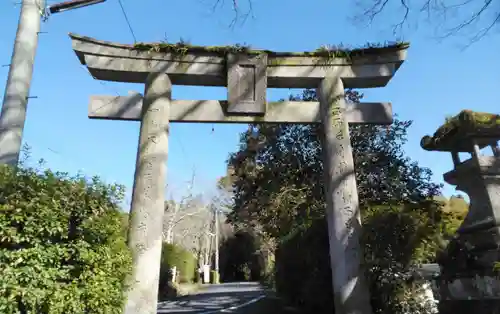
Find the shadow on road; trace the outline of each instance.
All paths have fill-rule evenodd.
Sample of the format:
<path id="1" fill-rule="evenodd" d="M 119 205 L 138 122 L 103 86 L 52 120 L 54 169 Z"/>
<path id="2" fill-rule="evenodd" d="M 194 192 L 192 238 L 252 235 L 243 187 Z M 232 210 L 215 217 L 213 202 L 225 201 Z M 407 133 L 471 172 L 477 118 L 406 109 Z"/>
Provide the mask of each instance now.
<path id="1" fill-rule="evenodd" d="M 220 310 L 234 308 L 260 297 L 265 293 L 261 288 L 253 284 L 239 284 L 228 284 L 206 287 L 196 294 L 179 297 L 159 303 L 158 308 L 158 313 L 167 313 L 171 314 L 182 313 L 184 314 L 189 313 L 205 313 L 207 314 L 213 311 L 215 313 Z"/>

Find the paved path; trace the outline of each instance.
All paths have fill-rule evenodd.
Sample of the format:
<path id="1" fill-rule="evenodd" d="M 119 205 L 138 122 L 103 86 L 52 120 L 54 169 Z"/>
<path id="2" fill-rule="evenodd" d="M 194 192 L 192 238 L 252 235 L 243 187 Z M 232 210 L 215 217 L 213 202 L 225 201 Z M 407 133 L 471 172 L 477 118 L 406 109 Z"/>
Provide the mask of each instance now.
<path id="1" fill-rule="evenodd" d="M 240 313 L 252 313 L 267 314 L 268 310 L 277 314 L 281 311 L 276 312 L 276 299 L 271 298 L 266 292 L 258 283 L 248 282 L 240 283 L 228 283 L 216 285 L 208 285 L 201 288 L 197 293 L 177 298 L 173 300 L 159 303 L 158 308 L 158 314 L 191 314 Z"/>

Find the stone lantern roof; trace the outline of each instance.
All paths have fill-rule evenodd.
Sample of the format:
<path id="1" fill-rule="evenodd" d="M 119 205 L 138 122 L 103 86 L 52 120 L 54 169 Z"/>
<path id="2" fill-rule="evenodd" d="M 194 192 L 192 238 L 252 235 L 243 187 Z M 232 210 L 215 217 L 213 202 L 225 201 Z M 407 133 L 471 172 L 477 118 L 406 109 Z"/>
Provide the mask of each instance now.
<path id="1" fill-rule="evenodd" d="M 500 137 L 500 115 L 488 113 L 476 112 L 469 110 L 463 110 L 457 115 L 448 119 L 445 123 L 437 129 L 433 136 L 426 136 L 421 139 L 421 147 L 426 150 L 431 151 L 460 152 L 473 152 L 473 145 L 477 145 L 479 149 L 483 148 L 497 142 Z"/>

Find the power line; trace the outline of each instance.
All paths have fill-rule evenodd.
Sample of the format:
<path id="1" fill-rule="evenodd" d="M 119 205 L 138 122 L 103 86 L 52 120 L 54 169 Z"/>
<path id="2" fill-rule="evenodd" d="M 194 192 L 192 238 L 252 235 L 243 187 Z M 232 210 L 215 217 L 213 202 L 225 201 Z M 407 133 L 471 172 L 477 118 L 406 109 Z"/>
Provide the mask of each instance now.
<path id="1" fill-rule="evenodd" d="M 124 8 L 123 4 L 121 0 L 118 0 L 118 2 L 120 6 L 125 19 L 130 31 L 135 43 L 137 42 L 136 37 L 134 33 L 133 29 L 129 20 L 126 12 Z"/>

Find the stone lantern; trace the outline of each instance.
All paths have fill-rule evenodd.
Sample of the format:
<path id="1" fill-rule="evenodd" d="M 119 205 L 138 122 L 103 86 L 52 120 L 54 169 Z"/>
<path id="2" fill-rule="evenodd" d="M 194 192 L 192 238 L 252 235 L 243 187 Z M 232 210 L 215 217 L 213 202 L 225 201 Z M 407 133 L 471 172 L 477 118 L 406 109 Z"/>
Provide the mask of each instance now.
<path id="1" fill-rule="evenodd" d="M 500 313 L 500 283 L 495 265 L 500 261 L 500 150 L 497 143 L 500 138 L 500 115 L 464 110 L 454 117 L 447 120 L 433 135 L 422 138 L 421 145 L 424 150 L 451 152 L 454 169 L 444 174 L 444 180 L 469 196 L 470 200 L 470 207 L 465 219 L 448 245 L 445 252 L 439 262 L 441 267 L 440 290 L 442 313 L 468 313 L 474 311 L 482 313 Z M 458 153 L 469 153 L 471 158 L 461 160 Z M 491 148 L 491 153 L 487 155 L 487 147 Z"/>

